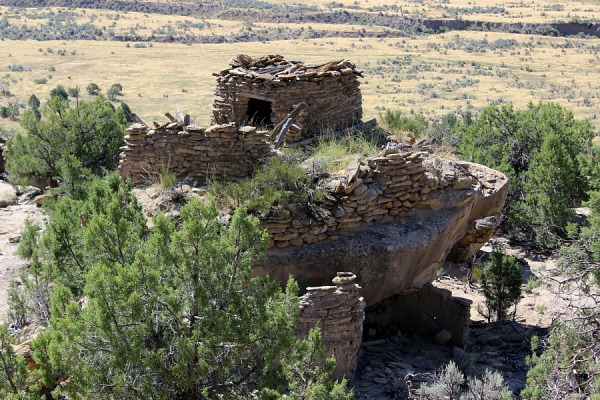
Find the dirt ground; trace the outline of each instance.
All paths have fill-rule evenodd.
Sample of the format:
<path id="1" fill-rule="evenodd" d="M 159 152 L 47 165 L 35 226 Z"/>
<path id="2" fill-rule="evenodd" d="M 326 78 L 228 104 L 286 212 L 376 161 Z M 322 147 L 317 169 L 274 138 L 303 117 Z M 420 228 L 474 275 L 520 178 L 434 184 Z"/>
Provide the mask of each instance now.
<path id="1" fill-rule="evenodd" d="M 44 217 L 40 208 L 32 204 L 20 204 L 3 208 L 0 208 L 0 322 L 6 320 L 8 311 L 7 296 L 7 292 L 10 281 L 18 278 L 21 270 L 28 263 L 22 260 L 14 254 L 18 246 L 21 232 L 27 218 L 29 218 L 41 225 L 44 223 Z"/>
<path id="2" fill-rule="evenodd" d="M 500 372 L 515 398 L 520 398 L 519 393 L 525 387 L 527 370 L 526 357 L 531 354 L 530 337 L 546 335 L 552 320 L 569 308 L 569 304 L 580 300 L 575 295 L 556 295 L 557 283 L 552 279 L 556 268 L 556 256 L 551 253 L 537 252 L 527 243 L 511 243 L 505 238 L 493 238 L 477 255 L 483 259 L 492 251 L 493 246 L 501 245 L 505 252 L 518 258 L 524 278 L 523 297 L 516 308 L 514 321 L 489 322 L 476 310 L 485 303 L 478 284 L 468 285 L 467 278 L 468 265 L 447 263 L 436 280 L 434 286 L 451 290 L 454 296 L 471 300 L 471 324 L 468 342 L 463 350 L 435 344 L 432 337 L 406 334 L 396 327 L 390 327 L 387 332 L 370 332 L 366 326 L 357 372 L 351 384 L 356 394 L 355 398 L 373 400 L 406 399 L 410 390 L 414 391 L 422 382 L 431 382 L 436 372 L 453 359 L 458 365 L 467 364 L 467 373 L 472 376 L 481 376 L 487 369 Z"/>

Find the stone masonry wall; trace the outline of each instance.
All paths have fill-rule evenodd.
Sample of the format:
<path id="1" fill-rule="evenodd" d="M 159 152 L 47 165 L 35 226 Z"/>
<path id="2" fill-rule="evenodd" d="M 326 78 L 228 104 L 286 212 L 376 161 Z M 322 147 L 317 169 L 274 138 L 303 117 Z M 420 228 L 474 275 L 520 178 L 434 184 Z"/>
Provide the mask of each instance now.
<path id="1" fill-rule="evenodd" d="M 381 329 L 392 324 L 404 327 L 406 333 L 424 334 L 434 336 L 443 330 L 447 331 L 445 341 L 456 346 L 465 346 L 468 337 L 470 322 L 470 307 L 472 302 L 466 298 L 453 297 L 451 291 L 427 284 L 418 291 L 408 294 L 396 295 L 386 299 L 370 308 L 365 324 L 369 326 L 374 326 Z"/>
<path id="2" fill-rule="evenodd" d="M 259 132 L 253 127 L 242 127 L 238 129 L 234 124 L 217 125 L 205 129 L 194 125 L 184 126 L 176 121 L 151 129 L 141 124 L 134 124 L 127 130 L 126 145 L 121 148 L 119 171 L 123 178 L 130 178 L 134 184 L 141 184 L 152 181 L 153 176 L 165 170 L 177 175 L 220 179 L 235 181 L 248 177 L 262 161 L 271 155 L 271 145 L 267 142 L 268 138 L 265 132 Z"/>
<path id="3" fill-rule="evenodd" d="M 273 80 L 258 79 L 248 73 L 237 70 L 226 70 L 218 77 L 216 93 L 216 98 L 213 104 L 213 123 L 222 123 L 235 122 L 242 125 L 248 110 L 248 99 L 253 98 L 271 102 L 271 119 L 274 125 L 285 119 L 298 103 L 305 102 L 308 107 L 303 113 L 300 121 L 303 125 L 302 135 L 307 135 L 345 128 L 359 122 L 362 117 L 362 99 L 358 80 L 353 69 L 344 65 L 330 70 L 302 75 L 302 79 L 295 75 L 279 76 Z M 289 144 L 301 138 L 299 131 L 297 135 L 291 132 L 286 138 Z"/>
<path id="4" fill-rule="evenodd" d="M 468 164 L 446 160 L 435 156 L 426 151 L 402 150 L 404 149 L 384 149 L 366 163 L 357 162 L 349 168 L 345 174 L 336 175 L 322 181 L 318 184 L 327 191 L 326 202 L 320 206 L 310 206 L 306 215 L 292 215 L 288 217 L 263 221 L 263 226 L 268 230 L 270 241 L 269 247 L 285 248 L 291 246 L 301 246 L 329 239 L 336 240 L 340 231 L 365 226 L 370 224 L 390 222 L 396 218 L 412 215 L 418 209 L 436 209 L 445 195 L 449 197 L 454 190 L 478 190 L 493 192 L 494 188 L 493 182 L 507 179 L 501 174 L 485 177 L 470 169 Z M 488 174 L 495 173 L 489 169 Z"/>
<path id="5" fill-rule="evenodd" d="M 336 359 L 336 368 L 333 374 L 333 378 L 340 379 L 344 376 L 351 379 L 355 371 L 358 359 L 358 351 L 362 341 L 363 323 L 365 316 L 365 303 L 359 293 L 360 287 L 353 282 L 356 276 L 348 272 L 339 272 L 333 280 L 335 286 L 307 287 L 307 293 L 301 297 L 301 312 L 298 322 L 297 332 L 300 337 L 306 337 L 311 328 L 320 327 L 327 357 L 334 355 Z"/>

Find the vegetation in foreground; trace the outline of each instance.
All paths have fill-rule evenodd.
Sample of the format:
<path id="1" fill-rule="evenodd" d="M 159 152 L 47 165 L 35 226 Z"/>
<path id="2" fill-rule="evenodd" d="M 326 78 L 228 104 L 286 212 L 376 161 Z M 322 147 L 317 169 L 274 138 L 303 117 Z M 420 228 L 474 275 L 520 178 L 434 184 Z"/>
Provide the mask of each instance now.
<path id="1" fill-rule="evenodd" d="M 541 400 L 550 398 L 573 399 L 600 399 L 600 341 L 598 335 L 600 325 L 600 192 L 594 191 L 588 204 L 592 212 L 588 226 L 582 227 L 571 242 L 562 247 L 560 253 L 559 272 L 560 292 L 567 295 L 572 294 L 583 297 L 586 301 L 582 304 L 574 304 L 552 325 L 549 337 L 532 340 L 533 354 L 527 359 L 531 368 L 528 373 L 527 386 L 522 395 L 527 400 Z"/>
<path id="2" fill-rule="evenodd" d="M 12 288 L 12 308 L 47 323 L 48 329 L 37 336 L 32 345 L 32 356 L 40 368 L 23 377 L 21 363 L 10 351 L 10 341 L 2 327 L 2 354 L 14 361 L 15 368 L 1 370 L 0 393 L 13 399 L 23 398 L 28 387 L 32 390 L 29 397 L 37 398 L 37 381 L 43 384 L 43 392 L 52 398 L 65 394 L 71 398 L 198 399 L 259 397 L 266 399 L 280 398 L 284 392 L 291 399 L 347 399 L 353 395 L 345 390 L 346 382 L 333 382 L 327 377 L 336 363 L 325 359 L 318 330 L 304 340 L 295 339 L 295 324 L 299 309 L 297 285 L 290 279 L 285 292 L 267 277 L 250 278 L 251 265 L 264 259 L 267 238 L 256 217 L 249 216 L 243 207 L 237 208 L 229 225 L 222 224 L 215 205 L 192 201 L 182 208 L 180 221 L 174 221 L 162 215 L 156 217 L 151 231 L 147 230 L 142 212 L 130 188 L 120 183 L 117 175 L 113 174 L 106 180 L 95 180 L 87 186 L 84 198 L 78 200 L 65 196 L 50 207 L 50 222 L 38 241 L 36 230 L 29 225 L 20 253 L 31 256 L 32 266 L 23 272 L 24 288 Z"/>

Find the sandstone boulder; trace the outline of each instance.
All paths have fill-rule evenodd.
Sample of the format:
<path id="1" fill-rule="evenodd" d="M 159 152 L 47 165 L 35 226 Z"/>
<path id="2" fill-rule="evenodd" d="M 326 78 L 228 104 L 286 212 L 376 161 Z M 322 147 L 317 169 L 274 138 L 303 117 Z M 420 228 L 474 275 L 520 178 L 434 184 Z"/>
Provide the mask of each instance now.
<path id="1" fill-rule="evenodd" d="M 0 208 L 7 207 L 12 205 L 16 205 L 18 200 L 17 195 L 15 188 L 11 185 L 7 183 L 0 181 Z"/>

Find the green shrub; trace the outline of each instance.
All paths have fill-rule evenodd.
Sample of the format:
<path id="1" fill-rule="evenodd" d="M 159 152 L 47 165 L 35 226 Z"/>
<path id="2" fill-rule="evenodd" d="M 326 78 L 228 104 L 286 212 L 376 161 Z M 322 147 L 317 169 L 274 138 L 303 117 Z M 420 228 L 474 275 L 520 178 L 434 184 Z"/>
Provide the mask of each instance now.
<path id="1" fill-rule="evenodd" d="M 14 340 L 10 335 L 6 324 L 0 324 L 0 359 L 2 362 L 0 369 L 0 397 L 11 400 L 30 398 L 24 393 L 22 393 L 22 389 L 26 384 L 28 376 L 25 358 L 16 354 L 13 348 Z"/>
<path id="2" fill-rule="evenodd" d="M 68 94 L 66 90 L 63 85 L 58 85 L 58 86 L 50 91 L 50 96 L 51 98 L 56 97 L 58 97 L 64 100 L 68 100 Z"/>
<path id="3" fill-rule="evenodd" d="M 159 214 L 154 220 L 154 227 L 149 232 L 141 209 L 129 186 L 123 185 L 115 173 L 107 181 L 97 180 L 90 184 L 83 199 L 78 201 L 64 196 L 50 208 L 50 220 L 39 242 L 40 256 L 29 281 L 34 282 L 42 275 L 51 277 L 51 311 L 48 329 L 37 336 L 32 345 L 32 356 L 40 367 L 35 373 L 37 380 L 57 397 L 96 399 L 219 399 L 244 399 L 248 398 L 279 399 L 286 394 L 291 398 L 345 400 L 353 395 L 345 390 L 346 382 L 331 381 L 329 377 L 335 365 L 332 359 L 325 359 L 319 332 L 312 330 L 307 340 L 298 340 L 295 335 L 299 304 L 297 283 L 290 279 L 285 290 L 267 277 L 252 277 L 252 265 L 264 261 L 268 237 L 257 219 L 238 206 L 227 226 L 218 218 L 219 212 L 214 203 L 204 203 L 196 199 L 183 206 L 178 222 Z M 13 392 L 23 398 L 26 385 L 20 382 Z M 5 395 L 7 390 L 0 374 L 0 395 Z M 57 387 L 57 381 L 65 375 L 70 379 Z"/>
<path id="4" fill-rule="evenodd" d="M 513 398 L 509 390 L 505 385 L 502 373 L 486 370 L 481 378 L 473 377 L 468 377 L 465 381 L 465 376 L 452 360 L 447 365 L 437 372 L 432 383 L 423 384 L 417 392 L 417 399 L 426 400 L 503 400 L 511 400 Z"/>
<path id="5" fill-rule="evenodd" d="M 8 67 L 11 72 L 21 72 L 25 71 L 25 69 L 22 65 L 18 64 L 12 64 L 14 65 L 9 65 L 9 67 Z"/>
<path id="6" fill-rule="evenodd" d="M 113 101 L 117 98 L 116 97 L 122 94 L 122 88 L 121 84 L 117 83 L 113 84 L 107 91 L 107 96 L 109 100 Z"/>
<path id="7" fill-rule="evenodd" d="M 597 303 L 600 284 L 600 192 L 592 191 L 587 205 L 591 211 L 589 226 L 582 226 L 577 239 L 562 246 L 557 266 L 562 281 L 567 284 L 560 285 L 558 294 L 570 297 L 577 292 L 578 301 L 571 303 L 568 311 L 561 314 L 552 324 L 548 337 L 544 340 L 534 337 L 531 342 L 533 354 L 527 358 L 527 363 L 530 368 L 527 375 L 527 388 L 521 393 L 523 398 L 529 400 L 562 399 L 591 399 L 595 400 L 600 398 L 600 364 L 597 359 L 600 352 L 600 339 L 598 335 L 600 324 L 600 308 Z"/>
<path id="8" fill-rule="evenodd" d="M 86 90 L 88 93 L 89 94 L 93 96 L 97 96 L 100 92 L 101 91 L 100 87 L 96 84 L 95 83 L 91 83 L 87 85 Z"/>
<path id="9" fill-rule="evenodd" d="M 505 320 L 508 316 L 508 309 L 519 302 L 522 297 L 522 293 L 521 286 L 523 282 L 523 277 L 518 263 L 516 258 L 505 254 L 498 250 L 494 250 L 490 255 L 490 261 L 486 262 L 481 275 L 482 289 L 485 300 L 485 304 L 486 310 L 480 310 L 489 322 L 494 316 L 496 320 Z"/>
<path id="10" fill-rule="evenodd" d="M 417 139 L 423 136 L 428 125 L 426 119 L 421 115 L 408 115 L 404 114 L 399 110 L 388 110 L 381 117 L 383 124 L 391 133 L 400 134 L 411 133 Z"/>
<path id="11" fill-rule="evenodd" d="M 589 183 L 584 167 L 589 164 L 590 147 L 594 132 L 588 121 L 576 120 L 572 113 L 558 104 L 548 103 L 531 104 L 524 110 L 515 110 L 511 105 L 486 107 L 477 118 L 456 125 L 455 130 L 458 136 L 458 148 L 465 159 L 485 165 L 503 172 L 509 177 L 509 192 L 505 208 L 506 215 L 505 226 L 512 235 L 523 234 L 535 237 L 542 245 L 555 246 L 557 239 L 566 237 L 566 227 L 572 214 L 571 208 L 586 198 Z"/>
<path id="12" fill-rule="evenodd" d="M 48 81 L 48 79 L 44 77 L 40 78 L 34 78 L 34 83 L 39 84 L 46 84 Z"/>
<path id="13" fill-rule="evenodd" d="M 60 96 L 56 96 L 47 101 L 42 110 L 45 119 L 41 121 L 30 111 L 26 111 L 21 123 L 27 134 L 17 134 L 14 139 L 8 142 L 8 148 L 5 154 L 7 171 L 11 180 L 16 183 L 33 184 L 57 182 L 60 178 L 65 156 L 74 155 L 79 161 L 81 167 L 91 170 L 96 176 L 117 167 L 119 148 L 124 143 L 125 119 L 121 111 L 115 109 L 106 98 L 99 96 L 90 102 L 80 101 L 76 107 L 70 107 L 68 102 Z"/>
<path id="14" fill-rule="evenodd" d="M 39 237 L 41 228 L 30 219 L 28 217 L 25 221 L 25 225 L 21 233 L 21 239 L 17 251 L 17 255 L 22 258 L 32 258 L 33 253 L 37 246 L 37 242 Z"/>
<path id="15" fill-rule="evenodd" d="M 313 156 L 313 164 L 317 172 L 336 172 L 345 168 L 358 157 L 364 157 L 373 155 L 377 150 L 376 137 L 369 137 L 363 134 L 359 133 L 349 135 L 336 139 L 321 141 L 314 151 Z"/>
<path id="16" fill-rule="evenodd" d="M 311 178 L 307 176 L 306 172 L 297 161 L 289 157 L 273 157 L 267 163 L 257 170 L 251 179 L 235 183 L 228 183 L 212 182 L 210 191 L 222 206 L 245 206 L 249 212 L 259 214 L 263 216 L 270 215 L 287 215 L 289 206 L 298 206 L 306 202 L 309 198 L 309 191 Z"/>

